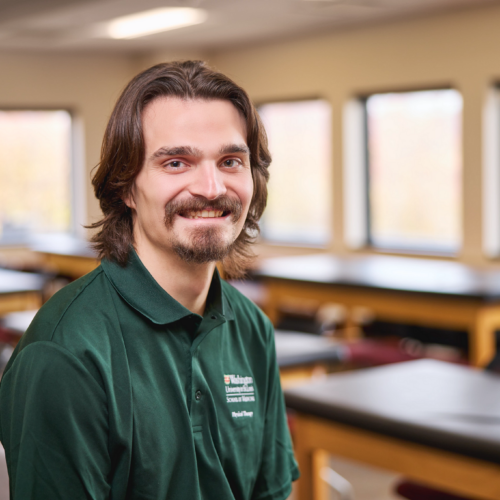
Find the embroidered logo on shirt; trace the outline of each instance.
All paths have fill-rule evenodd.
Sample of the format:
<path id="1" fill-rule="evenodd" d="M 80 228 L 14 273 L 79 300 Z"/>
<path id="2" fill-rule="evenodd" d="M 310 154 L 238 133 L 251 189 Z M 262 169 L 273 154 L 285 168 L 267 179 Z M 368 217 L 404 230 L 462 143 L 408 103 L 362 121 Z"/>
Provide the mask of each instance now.
<path id="1" fill-rule="evenodd" d="M 234 418 L 247 417 L 253 417 L 253 412 L 241 411 L 237 412 L 233 411 L 232 413 L 232 417 Z"/>
<path id="2" fill-rule="evenodd" d="M 253 384 L 253 378 L 248 376 L 232 375 L 224 375 L 226 397 L 227 403 L 255 402 L 255 390 Z M 253 412 L 243 412 L 246 414 L 238 414 L 242 412 L 233 412 L 232 417 L 253 416 Z"/>

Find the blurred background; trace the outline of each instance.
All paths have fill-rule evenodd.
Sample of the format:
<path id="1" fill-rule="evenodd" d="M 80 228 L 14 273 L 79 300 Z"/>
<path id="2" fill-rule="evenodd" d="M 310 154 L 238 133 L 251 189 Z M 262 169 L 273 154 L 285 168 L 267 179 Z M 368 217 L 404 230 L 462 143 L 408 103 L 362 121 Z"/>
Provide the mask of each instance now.
<path id="1" fill-rule="evenodd" d="M 61 286 L 93 269 L 98 263 L 87 242 L 90 234 L 83 226 L 100 220 L 101 214 L 90 183 L 92 169 L 98 164 L 102 137 L 111 110 L 122 89 L 136 73 L 156 63 L 180 59 L 203 59 L 247 89 L 265 124 L 273 157 L 268 204 L 256 249 L 257 259 L 246 280 L 233 283 L 265 310 L 279 330 L 301 332 L 309 337 L 282 338 L 278 353 L 320 351 L 323 355 L 298 362 L 281 361 L 283 386 L 331 373 L 427 357 L 484 368 L 495 359 L 500 297 L 500 0 L 177 0 L 0 0 L 0 274 L 0 369 L 38 307 Z M 335 457 L 330 465 L 353 483 L 357 500 L 385 500 L 398 498 L 394 486 L 396 476 Z M 0 469 L 0 493 L 6 480 Z M 313 340 L 329 341 L 314 348 Z"/>
<path id="2" fill-rule="evenodd" d="M 331 251 L 337 254 L 384 252 L 430 254 L 480 266 L 495 266 L 494 258 L 500 253 L 500 226 L 496 192 L 497 144 L 495 133 L 500 62 L 497 52 L 500 5 L 492 1 L 415 0 L 197 0 L 173 3 L 150 0 L 141 3 L 141 12 L 151 12 L 156 20 L 174 7 L 182 27 L 160 26 L 145 18 L 129 18 L 138 11 L 136 1 L 43 0 L 2 1 L 0 11 L 0 246 L 14 246 L 39 233 L 70 233 L 85 237 L 82 225 L 99 220 L 99 210 L 90 185 L 90 171 L 97 164 L 104 125 L 120 91 L 133 74 L 157 62 L 182 58 L 199 58 L 228 74 L 249 91 L 267 126 L 274 162 L 271 171 L 269 207 L 262 223 L 262 238 L 258 253 L 264 256 Z M 135 22 L 135 32 L 113 33 L 116 19 Z M 156 34 L 137 32 L 140 21 Z"/>

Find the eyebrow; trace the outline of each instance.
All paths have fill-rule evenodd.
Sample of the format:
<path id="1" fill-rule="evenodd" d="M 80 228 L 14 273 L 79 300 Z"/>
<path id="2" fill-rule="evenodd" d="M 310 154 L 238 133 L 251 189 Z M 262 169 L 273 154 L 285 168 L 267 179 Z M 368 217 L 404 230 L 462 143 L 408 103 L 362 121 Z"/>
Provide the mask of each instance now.
<path id="1" fill-rule="evenodd" d="M 166 156 L 193 156 L 198 157 L 202 155 L 202 152 L 197 148 L 189 146 L 177 146 L 175 147 L 163 147 L 159 149 L 150 156 L 150 161 L 159 158 Z"/>
<path id="2" fill-rule="evenodd" d="M 202 152 L 197 148 L 190 146 L 176 146 L 174 147 L 162 147 L 155 152 L 150 156 L 149 161 L 152 161 L 165 156 L 191 156 L 198 157 L 202 156 Z M 241 153 L 250 155 L 250 151 L 247 145 L 243 144 L 228 144 L 222 146 L 219 151 L 220 156 L 221 155 Z"/>
<path id="3" fill-rule="evenodd" d="M 250 151 L 247 145 L 228 144 L 221 147 L 218 153 L 222 155 L 229 154 L 242 153 L 250 155 Z"/>

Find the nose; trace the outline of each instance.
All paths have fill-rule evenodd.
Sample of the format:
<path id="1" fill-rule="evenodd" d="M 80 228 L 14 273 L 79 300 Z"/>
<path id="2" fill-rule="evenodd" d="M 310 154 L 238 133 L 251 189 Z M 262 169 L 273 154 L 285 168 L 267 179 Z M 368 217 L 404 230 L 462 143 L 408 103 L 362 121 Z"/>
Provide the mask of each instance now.
<path id="1" fill-rule="evenodd" d="M 213 200 L 225 194 L 227 190 L 224 181 L 224 176 L 217 166 L 214 162 L 205 162 L 199 165 L 194 174 L 190 187 L 190 193 L 194 196 L 202 196 L 209 200 Z"/>

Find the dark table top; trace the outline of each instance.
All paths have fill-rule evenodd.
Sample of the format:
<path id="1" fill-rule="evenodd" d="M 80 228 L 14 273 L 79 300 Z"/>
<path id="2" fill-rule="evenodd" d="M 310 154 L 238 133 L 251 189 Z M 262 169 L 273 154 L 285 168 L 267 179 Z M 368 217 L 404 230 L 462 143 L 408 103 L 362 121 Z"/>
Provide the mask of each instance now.
<path id="1" fill-rule="evenodd" d="M 41 275 L 32 273 L 22 272 L 10 270 L 0 269 L 0 295 L 3 294 L 13 293 L 34 291 L 38 292 L 41 291 L 46 281 L 45 277 Z"/>
<path id="2" fill-rule="evenodd" d="M 320 362 L 340 362 L 345 356 L 345 347 L 340 343 L 331 339 L 314 335 L 288 331 L 276 330 L 275 335 L 276 350 L 278 365 L 282 368 L 312 364 Z"/>
<path id="3" fill-rule="evenodd" d="M 331 375 L 321 381 L 286 390 L 285 397 L 287 406 L 296 410 L 359 428 L 469 456 L 500 463 L 500 376 L 471 368 L 433 360 L 419 360 Z"/>
<path id="4" fill-rule="evenodd" d="M 83 239 L 68 235 L 50 235 L 37 237 L 30 245 L 31 249 L 38 252 L 75 257 L 80 257 L 97 259 L 97 253 L 92 248 L 90 243 Z"/>
<path id="5" fill-rule="evenodd" d="M 458 296 L 476 298 L 487 300 L 500 300 L 500 271 L 481 270 L 455 262 L 417 258 L 386 256 L 364 256 L 338 257 L 328 254 L 313 255 L 265 259 L 254 273 L 258 276 L 268 278 L 275 278 L 317 284 L 371 288 L 376 289 Z"/>

